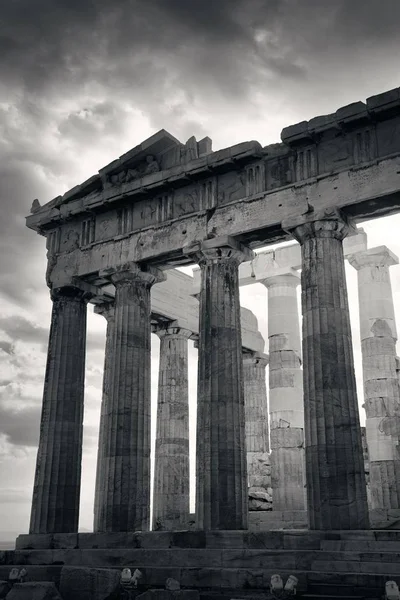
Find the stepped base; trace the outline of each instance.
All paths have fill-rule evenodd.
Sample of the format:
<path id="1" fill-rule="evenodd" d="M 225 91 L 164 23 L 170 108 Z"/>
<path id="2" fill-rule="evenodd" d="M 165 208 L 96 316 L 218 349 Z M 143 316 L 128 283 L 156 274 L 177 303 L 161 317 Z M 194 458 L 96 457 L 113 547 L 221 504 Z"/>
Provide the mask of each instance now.
<path id="1" fill-rule="evenodd" d="M 164 587 L 167 578 L 172 577 L 178 580 L 184 589 L 199 589 L 203 593 L 217 592 L 235 598 L 241 597 L 241 591 L 252 590 L 260 593 L 268 589 L 271 576 L 278 572 L 284 580 L 291 574 L 299 578 L 298 593 L 314 594 L 319 589 L 341 586 L 348 596 L 361 594 L 348 594 L 349 590 L 367 589 L 379 592 L 377 598 L 383 595 L 386 580 L 393 579 L 400 585 L 400 530 L 336 531 L 281 530 L 277 531 L 206 531 L 102 533 L 22 535 L 17 538 L 16 550 L 0 552 L 0 578 L 6 578 L 13 565 L 26 566 L 29 579 L 43 580 L 59 582 L 62 566 L 73 566 L 90 569 L 108 568 L 121 570 L 125 567 L 138 568 L 143 572 L 142 589 Z"/>

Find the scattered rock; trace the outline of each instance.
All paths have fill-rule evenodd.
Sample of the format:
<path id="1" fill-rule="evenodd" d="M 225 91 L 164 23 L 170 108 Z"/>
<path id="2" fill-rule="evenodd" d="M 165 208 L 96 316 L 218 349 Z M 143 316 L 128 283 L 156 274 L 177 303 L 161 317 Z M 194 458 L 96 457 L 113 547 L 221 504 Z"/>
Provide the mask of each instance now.
<path id="1" fill-rule="evenodd" d="M 165 588 L 166 590 L 175 591 L 180 590 L 180 584 L 176 579 L 172 578 L 168 578 L 165 583 Z"/>

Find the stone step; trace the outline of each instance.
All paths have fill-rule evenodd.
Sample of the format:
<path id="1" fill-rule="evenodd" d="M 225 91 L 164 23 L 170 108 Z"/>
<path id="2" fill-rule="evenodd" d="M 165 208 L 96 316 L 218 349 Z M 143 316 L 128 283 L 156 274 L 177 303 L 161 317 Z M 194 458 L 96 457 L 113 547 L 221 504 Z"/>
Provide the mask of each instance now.
<path id="1" fill-rule="evenodd" d="M 380 598 L 382 595 L 382 589 L 378 588 L 364 587 L 355 587 L 354 585 L 335 583 L 337 584 L 321 583 L 309 583 L 307 587 L 307 593 L 324 596 L 329 596 L 329 595 L 341 597 L 345 596 L 368 597 L 375 597 Z"/>
<path id="2" fill-rule="evenodd" d="M 262 531 L 257 532 L 251 531 L 199 531 L 104 533 L 56 534 L 19 535 L 15 544 L 17 549 L 89 549 L 132 548 L 155 549 L 185 548 L 230 549 L 319 549 L 321 541 L 328 542 L 346 541 L 357 542 L 400 542 L 400 530 L 335 531 L 329 532 L 297 530 Z"/>
<path id="3" fill-rule="evenodd" d="M 393 541 L 363 540 L 359 541 L 355 540 L 321 540 L 320 550 L 325 551 L 333 551 L 366 552 L 396 552 L 400 553 L 400 541 Z"/>
<path id="4" fill-rule="evenodd" d="M 400 573 L 400 566 L 399 562 L 370 562 L 350 561 L 352 560 L 344 561 L 338 560 L 333 562 L 329 560 L 314 560 L 311 565 L 311 570 L 314 571 L 337 572 L 344 573 L 360 573 L 383 574 L 388 576 L 399 575 Z"/>
<path id="5" fill-rule="evenodd" d="M 387 551 L 383 552 L 370 550 L 362 551 L 346 551 L 324 550 L 318 551 L 314 551 L 313 554 L 316 560 L 333 561 L 331 562 L 342 561 L 353 561 L 370 563 L 371 562 L 385 562 L 389 563 L 396 562 L 400 565 L 400 552 Z"/>
<path id="6" fill-rule="evenodd" d="M 23 550 L 0 552 L 0 564 L 48 565 L 63 565 L 97 567 L 122 567 L 135 565 L 140 568 L 153 566 L 177 568 L 192 567 L 204 568 L 208 567 L 257 569 L 262 568 L 276 568 L 312 570 L 315 564 L 323 563 L 331 566 L 328 570 L 337 571 L 334 565 L 346 563 L 359 565 L 355 571 L 359 571 L 363 563 L 365 572 L 374 572 L 371 565 L 392 564 L 400 564 L 400 552 L 377 552 L 373 551 L 359 552 L 328 550 L 285 550 L 263 549 L 186 549 L 174 548 L 161 550 L 129 548 L 93 549 Z M 380 570 L 376 573 L 386 572 Z"/>
<path id="7" fill-rule="evenodd" d="M 300 596 L 300 597 L 305 599 L 309 598 L 311 600 L 362 600 L 366 597 L 364 596 L 348 596 L 347 594 L 343 596 L 336 594 L 311 594 L 307 593 Z M 375 596 L 377 600 L 379 599 L 379 596 Z"/>
<path id="8" fill-rule="evenodd" d="M 312 571 L 307 572 L 307 578 L 308 586 L 325 584 L 334 585 L 350 585 L 359 588 L 379 589 L 384 591 L 386 581 L 388 580 L 388 576 L 386 574 L 364 573 L 332 572 L 332 570 L 320 571 Z M 395 581 L 400 587 L 400 575 L 391 575 L 390 579 Z"/>
<path id="9" fill-rule="evenodd" d="M 366 540 L 389 541 L 400 541 L 400 530 L 385 530 L 354 530 L 350 531 L 330 532 L 325 532 L 322 539 L 326 539 L 334 540 L 332 539 L 349 540 Z"/>
<path id="10" fill-rule="evenodd" d="M 123 548 L 107 550 L 103 549 L 77 550 L 73 549 L 51 550 L 29 550 L 7 551 L 0 553 L 0 564 L 9 564 L 13 563 L 29 565 L 63 564 L 74 566 L 101 567 L 117 567 L 134 566 L 139 568 L 156 566 L 161 567 L 181 568 L 188 567 L 206 568 L 206 567 L 263 569 L 264 568 L 307 569 L 313 560 L 320 555 L 320 551 L 280 550 L 263 549 L 259 550 L 237 549 L 230 550 L 224 549 L 180 549 L 176 548 L 160 550 L 149 549 L 131 549 Z"/>

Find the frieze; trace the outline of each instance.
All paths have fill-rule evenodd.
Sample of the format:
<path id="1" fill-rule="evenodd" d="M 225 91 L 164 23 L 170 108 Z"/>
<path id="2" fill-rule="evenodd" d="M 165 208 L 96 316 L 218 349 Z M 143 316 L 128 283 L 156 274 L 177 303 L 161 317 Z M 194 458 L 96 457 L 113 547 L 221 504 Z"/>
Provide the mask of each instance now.
<path id="1" fill-rule="evenodd" d="M 145 160 L 134 167 L 123 170 L 119 172 L 110 174 L 105 172 L 102 177 L 103 185 L 104 187 L 108 187 L 112 185 L 119 185 L 130 182 L 136 179 L 138 179 L 146 175 L 160 171 L 160 167 L 158 162 L 153 155 L 148 155 Z"/>
<path id="2" fill-rule="evenodd" d="M 297 183 L 375 161 L 400 152 L 400 93 L 398 89 L 367 99 L 366 103 L 354 103 L 340 109 L 331 115 L 325 115 L 290 126 L 282 131 L 282 144 L 273 144 L 262 149 L 258 142 L 247 142 L 211 153 L 211 141 L 208 137 L 198 143 L 193 136 L 184 145 L 162 130 L 103 169 L 97 175 L 43 206 L 36 200 L 32 206 L 32 212 L 27 218 L 27 225 L 46 236 L 46 229 L 52 229 L 56 223 L 72 221 L 82 212 L 95 209 L 97 215 L 110 210 L 112 203 L 122 204 L 124 197 L 135 205 L 133 225 L 135 229 L 233 202 L 264 191 L 269 192 Z M 174 197 L 161 207 L 157 198 L 167 189 L 173 191 Z M 107 229 L 97 229 L 95 240 L 100 240 L 107 236 Z M 70 248 L 76 241 L 62 238 L 60 246 Z M 149 197 L 146 208 L 141 204 L 146 193 Z M 171 166 L 179 153 L 180 165 Z"/>

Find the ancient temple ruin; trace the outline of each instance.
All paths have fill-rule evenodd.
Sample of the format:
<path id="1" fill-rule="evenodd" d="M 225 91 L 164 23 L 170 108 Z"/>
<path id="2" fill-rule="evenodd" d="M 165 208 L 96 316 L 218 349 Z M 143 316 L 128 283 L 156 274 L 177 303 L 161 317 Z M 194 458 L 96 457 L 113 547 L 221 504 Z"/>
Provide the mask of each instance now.
<path id="1" fill-rule="evenodd" d="M 386 540 L 371 527 L 400 517 L 399 395 L 397 337 L 389 270 L 399 259 L 385 246 L 369 249 L 361 221 L 400 212 L 400 88 L 340 108 L 337 112 L 284 128 L 281 143 L 263 147 L 255 140 L 213 152 L 210 138 L 183 144 L 164 129 L 100 170 L 98 174 L 41 207 L 36 201 L 26 225 L 47 238 L 48 258 L 47 280 L 53 304 L 40 436 L 29 534 L 18 537 L 17 548 L 31 552 L 36 548 L 81 548 L 83 562 L 86 548 L 124 548 L 135 543 L 134 565 L 148 570 L 149 585 L 158 579 L 146 561 L 143 548 L 175 548 L 176 552 L 168 568 L 188 568 L 219 569 L 220 587 L 263 587 L 269 567 L 251 555 L 251 548 L 275 548 L 282 562 L 272 567 L 303 573 L 305 587 L 315 569 L 330 573 L 325 555 L 335 540 Z M 84 391 L 86 314 L 88 301 L 108 320 L 93 534 L 78 534 Z M 345 257 L 358 273 L 370 497 L 368 504 L 345 275 Z M 189 532 L 187 340 L 194 339 L 198 348 L 196 480 L 196 512 Z M 150 532 L 150 333 L 161 338 L 153 526 Z M 267 355 L 253 315 L 239 306 L 239 286 L 258 281 L 266 285 L 269 345 Z M 281 516 L 257 525 L 249 519 L 249 488 L 267 488 L 256 468 L 270 454 L 273 511 Z M 256 255 L 254 249 L 290 239 L 294 245 Z M 285 531 L 284 519 L 294 521 L 304 515 L 304 529 Z M 175 267 L 198 264 L 192 281 Z M 177 548 L 199 549 L 181 564 Z M 301 284 L 302 334 L 296 293 Z M 187 576 L 188 586 L 202 587 L 201 580 Z M 266 365 L 269 373 L 269 419 L 267 410 Z M 361 573 L 388 573 L 370 566 Z M 216 554 L 206 560 L 201 548 Z M 320 552 L 318 560 L 310 555 L 311 548 Z M 258 542 L 248 534 L 257 530 Z"/>

